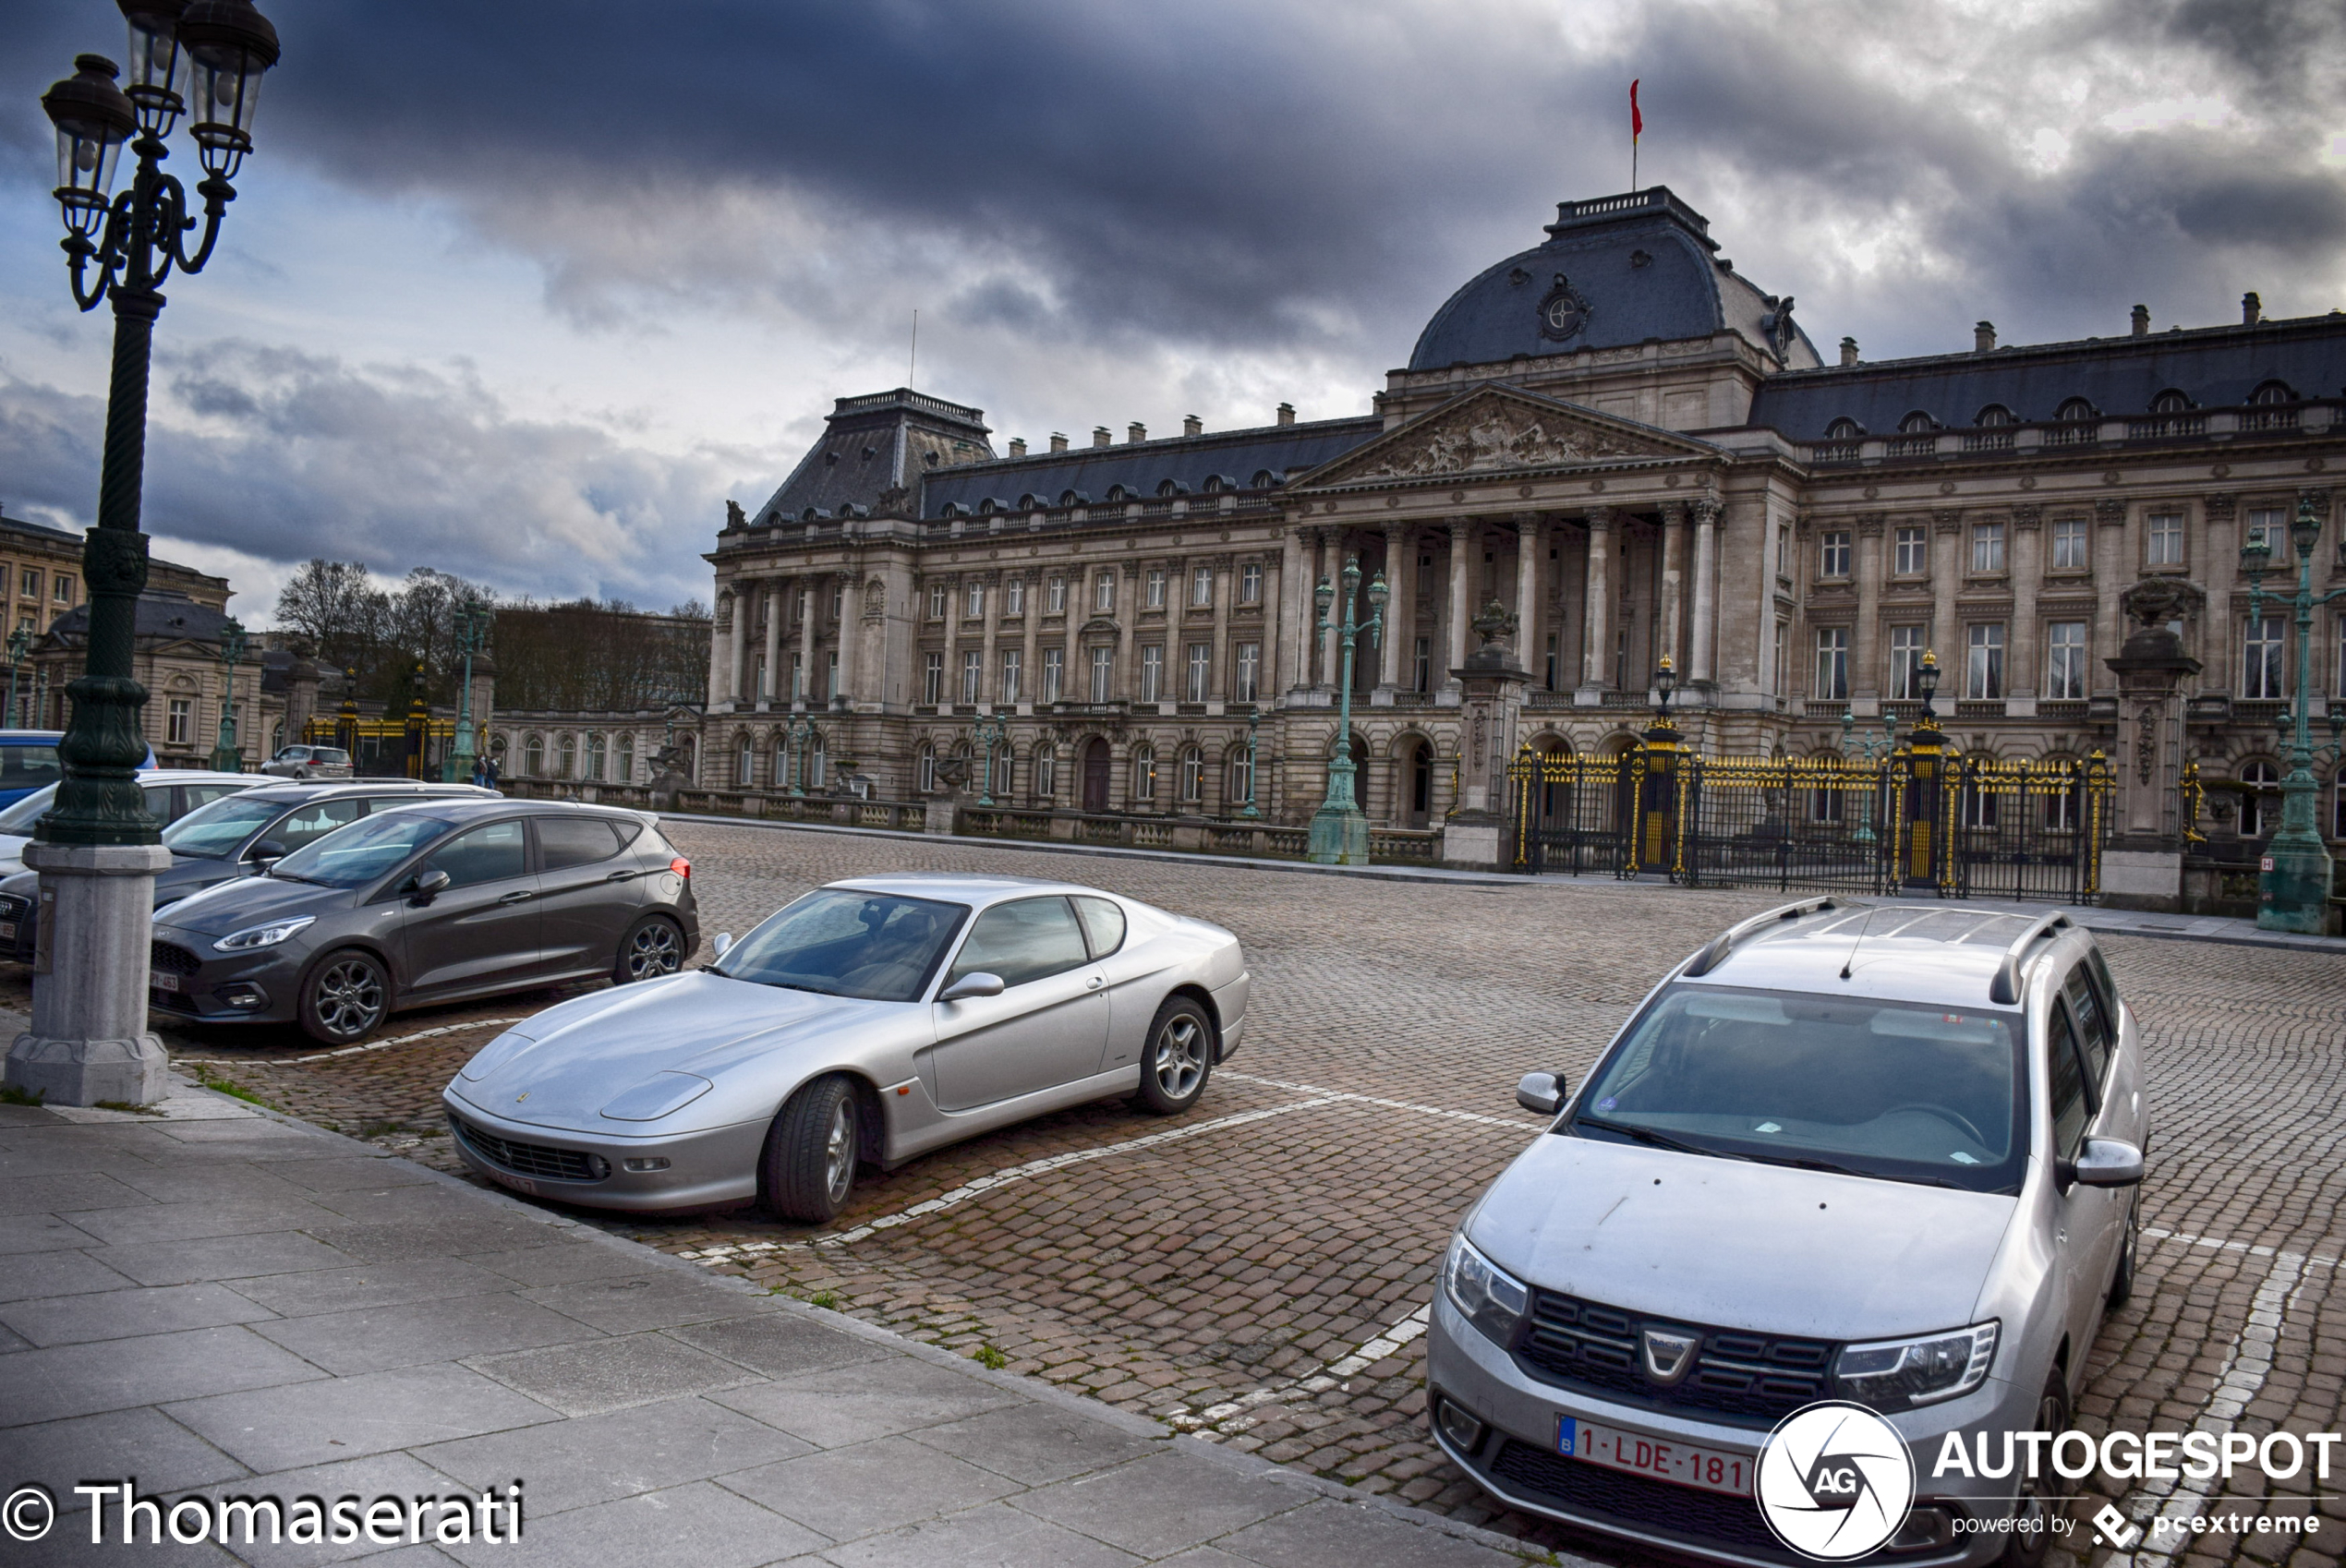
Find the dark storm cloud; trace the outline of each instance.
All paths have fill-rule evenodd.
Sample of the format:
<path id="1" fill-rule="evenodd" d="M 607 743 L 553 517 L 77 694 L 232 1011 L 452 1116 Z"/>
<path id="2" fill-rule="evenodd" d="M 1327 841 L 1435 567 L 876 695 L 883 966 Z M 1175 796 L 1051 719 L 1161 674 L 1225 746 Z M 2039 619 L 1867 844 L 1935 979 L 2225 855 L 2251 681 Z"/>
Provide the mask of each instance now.
<path id="1" fill-rule="evenodd" d="M 225 547 L 284 563 L 319 555 L 362 561 L 391 577 L 425 563 L 511 591 L 544 597 L 615 596 L 661 607 L 707 591 L 695 556 L 707 527 L 680 537 L 668 519 L 714 520 L 728 479 L 744 469 L 743 454 L 699 452 L 680 459 L 640 452 L 599 427 L 516 419 L 474 381 L 406 368 L 362 369 L 316 356 L 217 342 L 203 349 L 200 374 L 184 353 L 161 356 L 146 473 L 145 527 L 160 537 Z M 99 399 L 0 377 L 0 465 L 15 511 L 86 521 L 94 496 L 103 411 Z"/>

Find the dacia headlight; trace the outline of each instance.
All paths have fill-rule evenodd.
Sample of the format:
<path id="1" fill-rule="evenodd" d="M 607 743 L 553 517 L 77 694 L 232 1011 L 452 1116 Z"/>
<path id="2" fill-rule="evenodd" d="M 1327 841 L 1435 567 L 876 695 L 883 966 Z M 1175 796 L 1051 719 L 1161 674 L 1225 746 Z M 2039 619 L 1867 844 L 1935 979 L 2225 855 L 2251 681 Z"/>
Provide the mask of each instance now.
<path id="1" fill-rule="evenodd" d="M 1528 1309 L 1530 1292 L 1526 1285 L 1490 1261 L 1461 1235 L 1455 1236 L 1442 1268 L 1443 1286 L 1454 1306 L 1486 1336 L 1503 1348 L 1510 1346 Z"/>
<path id="2" fill-rule="evenodd" d="M 219 938 L 213 945 L 217 951 L 235 952 L 275 946 L 281 944 L 312 924 L 316 916 L 303 916 L 246 928 Z"/>
<path id="3" fill-rule="evenodd" d="M 1906 1340 L 1850 1345 L 1842 1348 L 1834 1367 L 1835 1384 L 1840 1394 L 1878 1411 L 1888 1412 L 1930 1404 L 1968 1393 L 1986 1380 L 1998 1342 L 2000 1323 L 1993 1321 L 1965 1329 Z"/>

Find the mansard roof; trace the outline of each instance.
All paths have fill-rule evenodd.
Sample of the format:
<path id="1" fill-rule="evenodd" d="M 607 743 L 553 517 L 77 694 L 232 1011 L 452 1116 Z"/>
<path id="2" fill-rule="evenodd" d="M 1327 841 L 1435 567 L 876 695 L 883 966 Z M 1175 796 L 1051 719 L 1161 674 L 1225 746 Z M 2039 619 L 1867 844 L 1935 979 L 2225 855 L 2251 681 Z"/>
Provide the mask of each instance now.
<path id="1" fill-rule="evenodd" d="M 2144 416 L 2160 392 L 2179 390 L 2195 407 L 2240 406 L 2268 382 L 2279 382 L 2298 398 L 2346 396 L 2346 313 L 2134 336 L 2075 341 L 1780 373 L 1761 381 L 1747 422 L 1797 440 L 1820 440 L 1835 420 L 1847 417 L 1870 435 L 1894 432 L 1909 413 L 1925 412 L 1943 427 L 1971 427 L 1981 410 L 1999 404 L 2022 423 L 2051 420 L 2063 404 L 2081 397 L 2103 416 Z"/>
<path id="2" fill-rule="evenodd" d="M 224 612 L 200 604 L 177 589 L 151 586 L 141 590 L 134 604 L 134 639 L 140 644 L 184 642 L 217 643 L 227 617 Z M 87 636 L 90 610 L 87 600 L 57 617 L 51 626 L 50 633 L 69 641 L 78 641 Z"/>
<path id="3" fill-rule="evenodd" d="M 1267 473 L 1276 485 L 1291 474 L 1320 466 L 1381 433 L 1382 418 L 1373 415 L 1350 418 L 1275 426 L 1100 447 L 1084 447 L 934 471 L 925 478 L 920 516 L 943 516 L 948 504 L 973 515 L 990 500 L 998 510 L 1015 510 L 1025 497 L 1053 507 L 1071 490 L 1086 504 L 1105 504 L 1119 486 L 1131 499 L 1156 498 L 1169 482 L 1177 494 L 1201 494 L 1213 488 L 1253 488 L 1258 476 Z"/>
<path id="4" fill-rule="evenodd" d="M 1792 320 L 1792 299 L 1765 294 L 1719 257 L 1705 218 L 1660 186 L 1621 195 L 1562 203 L 1546 243 L 1501 261 L 1465 284 L 1433 316 L 1416 344 L 1408 368 L 1417 371 L 1663 341 L 1705 338 L 1726 328 L 1791 367 L 1820 364 L 1814 347 Z M 1548 308 L 1561 298 L 1567 308 L 1553 320 Z"/>
<path id="5" fill-rule="evenodd" d="M 751 525 L 800 521 L 812 509 L 819 518 L 833 519 L 852 509 L 869 513 L 889 488 L 919 485 L 923 474 L 994 456 L 982 410 L 899 388 L 888 392 L 837 399 L 824 433 L 769 499 L 745 516 Z"/>

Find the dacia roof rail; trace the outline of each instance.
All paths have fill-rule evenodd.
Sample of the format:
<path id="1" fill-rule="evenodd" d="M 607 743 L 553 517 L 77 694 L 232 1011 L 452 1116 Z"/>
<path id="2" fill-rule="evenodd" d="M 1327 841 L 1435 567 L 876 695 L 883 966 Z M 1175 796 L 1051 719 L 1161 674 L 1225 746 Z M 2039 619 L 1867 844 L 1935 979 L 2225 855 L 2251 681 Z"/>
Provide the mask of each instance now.
<path id="1" fill-rule="evenodd" d="M 1746 919 L 1715 938 L 1697 954 L 1681 973 L 1687 977 L 1699 977 L 1712 971 L 1729 956 L 1736 940 L 1771 924 L 1796 920 L 1811 914 L 1830 911 L 1849 902 L 1837 903 L 1832 896 L 1799 900 Z"/>
<path id="2" fill-rule="evenodd" d="M 2071 927 L 2073 923 L 2065 913 L 2056 912 L 2040 917 L 2030 923 L 2026 929 L 2007 949 L 1991 983 L 1989 1000 L 2000 1005 L 2014 1005 L 2020 998 L 2019 967 L 2029 948 L 2039 939 Z"/>

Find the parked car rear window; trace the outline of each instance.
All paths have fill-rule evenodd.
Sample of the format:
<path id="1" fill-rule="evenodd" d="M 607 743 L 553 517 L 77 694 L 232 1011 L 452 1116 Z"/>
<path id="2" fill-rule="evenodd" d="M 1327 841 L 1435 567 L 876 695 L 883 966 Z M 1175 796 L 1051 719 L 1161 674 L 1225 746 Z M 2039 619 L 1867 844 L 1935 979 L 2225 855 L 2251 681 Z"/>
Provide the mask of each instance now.
<path id="1" fill-rule="evenodd" d="M 542 870 L 550 872 L 603 861 L 615 855 L 622 845 L 610 822 L 596 817 L 549 816 L 536 818 Z"/>
<path id="2" fill-rule="evenodd" d="M 1119 950 L 1126 938 L 1127 922 L 1121 908 L 1110 899 L 1095 897 L 1077 896 L 1072 900 L 1082 923 L 1094 958 L 1104 958 Z"/>
<path id="3" fill-rule="evenodd" d="M 1987 1191 L 2018 1191 L 2027 1151 L 2023 1018 L 2016 1011 L 1948 1008 L 1860 998 L 1679 984 L 1651 1004 L 1578 1095 L 1568 1130 L 1582 1136 L 1680 1147 L 1689 1152 Z"/>
<path id="4" fill-rule="evenodd" d="M 221 858 L 235 852 L 255 830 L 286 811 L 286 802 L 239 794 L 229 796 L 188 814 L 163 831 L 161 843 L 177 854 L 204 858 Z"/>
<path id="5" fill-rule="evenodd" d="M 441 818 L 421 814 L 392 812 L 362 819 L 339 831 L 327 834 L 277 862 L 272 874 L 337 887 L 357 887 L 391 871 L 416 850 L 447 832 L 449 825 Z"/>
<path id="6" fill-rule="evenodd" d="M 711 969 L 729 977 L 792 989 L 890 1002 L 917 1001 L 946 947 L 968 912 L 965 905 L 835 888 L 814 891 L 775 913 L 737 944 Z"/>
<path id="7" fill-rule="evenodd" d="M 56 781 L 61 776 L 61 768 L 55 745 L 45 743 L 0 745 L 0 790 L 33 788 Z"/>
<path id="8" fill-rule="evenodd" d="M 311 760 L 331 765 L 347 764 L 351 759 L 349 752 L 339 748 L 326 747 L 318 747 L 311 750 Z"/>

